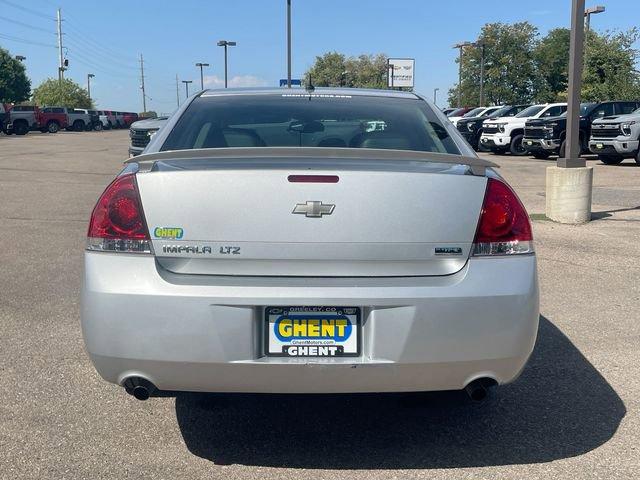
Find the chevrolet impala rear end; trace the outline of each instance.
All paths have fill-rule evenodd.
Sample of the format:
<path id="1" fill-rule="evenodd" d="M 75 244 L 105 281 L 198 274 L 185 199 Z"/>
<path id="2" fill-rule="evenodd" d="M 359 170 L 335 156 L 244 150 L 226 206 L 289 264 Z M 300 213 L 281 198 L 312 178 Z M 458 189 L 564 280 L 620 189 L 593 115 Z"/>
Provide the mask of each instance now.
<path id="1" fill-rule="evenodd" d="M 414 93 L 358 90 L 266 90 L 204 92 L 183 106 L 151 141 L 146 153 L 131 160 L 100 197 L 91 216 L 87 241 L 82 299 L 82 325 L 87 351 L 100 375 L 144 400 L 156 389 L 178 391 L 308 393 L 420 391 L 466 389 L 479 399 L 485 385 L 510 383 L 519 375 L 532 351 L 538 327 L 538 291 L 536 261 L 528 216 L 518 197 L 487 161 L 478 158 L 440 112 Z"/>

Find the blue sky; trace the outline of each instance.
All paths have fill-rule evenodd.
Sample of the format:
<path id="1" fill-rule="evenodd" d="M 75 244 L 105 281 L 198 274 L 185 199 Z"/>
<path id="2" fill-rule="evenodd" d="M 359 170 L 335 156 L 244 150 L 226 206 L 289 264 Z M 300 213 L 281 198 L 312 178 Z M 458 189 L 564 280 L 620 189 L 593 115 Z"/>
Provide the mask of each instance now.
<path id="1" fill-rule="evenodd" d="M 98 2 L 87 0 L 0 0 L 0 46 L 27 57 L 27 70 L 35 88 L 44 78 L 57 76 L 57 55 L 54 17 L 56 8 L 62 8 L 64 38 L 70 64 L 67 76 L 86 86 L 86 73 L 93 72 L 92 95 L 100 108 L 130 111 L 142 111 L 137 56 L 144 54 L 148 109 L 170 113 L 176 106 L 175 78 L 193 80 L 191 91 L 199 84 L 199 71 L 194 64 L 199 61 L 212 64 L 205 71 L 207 85 L 214 89 L 223 86 L 223 50 L 215 45 L 218 39 L 235 40 L 239 45 L 229 50 L 229 84 L 236 86 L 276 86 L 280 78 L 286 77 L 286 59 L 285 0 L 183 0 L 179 1 L 157 0 L 111 0 Z M 569 24 L 570 0 L 401 0 L 293 0 L 293 74 L 298 78 L 312 64 L 316 55 L 335 50 L 350 55 L 382 52 L 392 56 L 416 58 L 416 90 L 432 97 L 434 88 L 440 88 L 439 104 L 444 105 L 447 90 L 457 80 L 456 51 L 451 48 L 454 43 L 476 38 L 483 24 L 496 21 L 509 22 L 529 20 L 543 32 Z M 598 0 L 587 4 L 605 4 L 606 13 L 592 17 L 592 27 L 598 30 L 627 29 L 637 25 L 640 12 L 640 0 Z M 184 85 L 180 82 L 179 91 L 181 102 L 185 95 Z"/>

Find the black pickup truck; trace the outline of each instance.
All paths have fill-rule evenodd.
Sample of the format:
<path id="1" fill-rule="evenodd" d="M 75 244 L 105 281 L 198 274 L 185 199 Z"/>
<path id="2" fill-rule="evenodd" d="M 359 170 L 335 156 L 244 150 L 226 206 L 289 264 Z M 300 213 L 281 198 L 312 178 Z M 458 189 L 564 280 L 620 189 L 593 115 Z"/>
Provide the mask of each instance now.
<path id="1" fill-rule="evenodd" d="M 567 124 L 566 113 L 561 116 L 541 119 L 533 119 L 526 122 L 522 145 L 528 152 L 536 158 L 545 159 L 555 153 L 564 158 L 565 150 L 565 141 Z M 640 106 L 640 102 L 634 101 L 609 101 L 597 103 L 583 103 L 580 107 L 580 135 L 581 153 L 589 152 L 588 144 L 590 139 L 592 122 L 597 119 L 622 114 L 630 113 Z"/>
<path id="2" fill-rule="evenodd" d="M 480 142 L 483 131 L 483 122 L 489 119 L 492 119 L 515 116 L 530 105 L 519 105 L 513 106 L 508 105 L 486 110 L 483 115 L 468 118 L 464 117 L 458 120 L 456 127 L 460 133 L 476 151 L 485 149 Z"/>

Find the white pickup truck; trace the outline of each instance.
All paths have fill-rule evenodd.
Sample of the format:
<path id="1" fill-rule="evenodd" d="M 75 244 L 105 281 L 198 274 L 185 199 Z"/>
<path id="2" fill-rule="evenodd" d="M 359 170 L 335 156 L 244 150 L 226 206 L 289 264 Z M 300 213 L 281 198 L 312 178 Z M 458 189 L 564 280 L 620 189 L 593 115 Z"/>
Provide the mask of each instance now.
<path id="1" fill-rule="evenodd" d="M 640 165 L 640 109 L 629 114 L 617 116 L 607 117 L 596 120 L 592 123 L 591 136 L 589 143 L 589 147 L 590 151 L 598 155 L 599 159 L 604 163 L 610 165 L 615 165 L 620 163 L 626 158 L 634 158 L 637 164 Z"/>
<path id="2" fill-rule="evenodd" d="M 495 153 L 504 153 L 508 151 L 513 155 L 522 156 L 527 154 L 527 150 L 523 147 L 522 143 L 526 121 L 533 118 L 539 118 L 559 116 L 567 110 L 567 103 L 553 103 L 547 104 L 533 105 L 513 117 L 505 117 L 489 120 L 483 123 L 483 133 L 480 140 L 482 146 L 487 149 Z"/>

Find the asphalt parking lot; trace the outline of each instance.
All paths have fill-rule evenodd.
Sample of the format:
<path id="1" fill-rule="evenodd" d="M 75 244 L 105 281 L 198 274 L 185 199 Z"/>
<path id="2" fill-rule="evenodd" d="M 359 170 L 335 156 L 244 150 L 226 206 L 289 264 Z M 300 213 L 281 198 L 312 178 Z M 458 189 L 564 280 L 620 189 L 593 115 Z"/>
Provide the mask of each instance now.
<path id="1" fill-rule="evenodd" d="M 562 226 L 543 219 L 545 169 L 552 161 L 489 155 L 519 194 L 533 217 L 541 287 L 541 321 L 538 342 L 530 363 L 517 383 L 500 388 L 495 397 L 481 405 L 469 403 L 463 394 L 453 393 L 413 395 L 305 396 L 179 394 L 139 402 L 99 378 L 85 354 L 79 324 L 79 297 L 82 257 L 88 218 L 99 193 L 119 170 L 127 155 L 128 131 L 34 134 L 23 137 L 0 136 L 0 347 L 0 479 L 249 478 L 362 478 L 633 479 L 640 473 L 640 172 L 632 160 L 614 168 L 589 159 L 594 169 L 594 221 L 584 226 Z"/>

